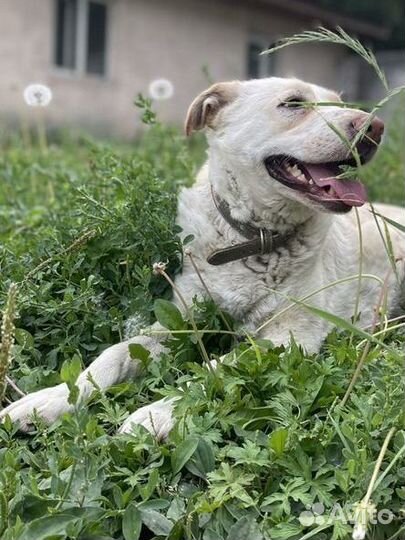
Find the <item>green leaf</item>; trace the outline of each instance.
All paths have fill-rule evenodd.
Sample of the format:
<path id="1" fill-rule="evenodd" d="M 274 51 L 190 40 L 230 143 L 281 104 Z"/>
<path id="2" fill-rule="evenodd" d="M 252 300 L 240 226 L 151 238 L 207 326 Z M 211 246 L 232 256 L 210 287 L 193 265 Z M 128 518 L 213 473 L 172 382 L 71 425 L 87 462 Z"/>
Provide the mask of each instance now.
<path id="1" fill-rule="evenodd" d="M 149 476 L 148 481 L 145 486 L 138 485 L 140 486 L 138 488 L 143 501 L 147 501 L 151 496 L 155 489 L 159 481 L 159 472 L 157 468 L 156 468 L 151 471 L 151 472 Z"/>
<path id="2" fill-rule="evenodd" d="M 141 513 L 136 506 L 132 503 L 127 507 L 123 516 L 122 523 L 122 532 L 125 540 L 137 540 L 139 539 L 142 527 L 142 520 Z"/>
<path id="3" fill-rule="evenodd" d="M 219 535 L 219 533 L 214 530 L 209 528 L 210 529 L 206 528 L 208 529 L 205 529 L 203 539 L 206 540 L 223 540 L 223 537 Z"/>
<path id="4" fill-rule="evenodd" d="M 138 508 L 140 511 L 147 510 L 160 510 L 168 508 L 170 506 L 170 502 L 166 499 L 151 499 L 147 501 L 144 501 L 138 504 Z"/>
<path id="5" fill-rule="evenodd" d="M 31 540 L 35 537 L 35 540 L 42 540 L 54 536 L 62 535 L 66 534 L 66 529 L 69 524 L 76 522 L 78 518 L 74 516 L 66 514 L 56 514 L 49 516 L 44 516 L 34 520 L 29 524 L 20 538 L 20 540 Z"/>
<path id="6" fill-rule="evenodd" d="M 29 350 L 34 348 L 34 339 L 32 335 L 26 330 L 18 328 L 16 328 L 15 331 L 15 336 L 16 342 L 20 345 L 25 349 Z"/>
<path id="7" fill-rule="evenodd" d="M 185 537 L 186 539 L 184 525 L 183 520 L 179 520 L 173 527 L 168 537 L 167 536 L 167 540 L 184 540 Z"/>
<path id="8" fill-rule="evenodd" d="M 297 535 L 301 533 L 303 527 L 294 523 L 280 523 L 270 529 L 271 534 L 271 538 L 275 540 L 288 540 L 293 538 L 297 538 Z"/>
<path id="9" fill-rule="evenodd" d="M 377 344 L 391 352 L 396 355 L 396 351 L 381 341 L 376 338 L 371 334 L 361 329 L 345 319 L 316 307 L 296 299 L 293 301 L 302 306 L 313 314 L 318 316 L 330 322 L 335 326 L 351 332 L 356 335 L 362 338 Z"/>
<path id="10" fill-rule="evenodd" d="M 68 384 L 73 385 L 76 381 L 81 371 L 81 361 L 78 355 L 74 355 L 71 360 L 66 360 L 63 364 L 61 370 L 61 377 L 62 381 Z"/>
<path id="11" fill-rule="evenodd" d="M 227 540 L 262 540 L 263 536 L 260 531 L 258 526 L 253 517 L 243 516 L 230 528 L 228 533 Z"/>
<path id="12" fill-rule="evenodd" d="M 139 343 L 131 343 L 128 347 L 131 358 L 136 360 L 140 360 L 145 367 L 148 363 L 150 359 L 150 351 L 149 351 Z"/>
<path id="13" fill-rule="evenodd" d="M 91 507 L 82 507 L 80 508 L 73 508 L 65 510 L 64 512 L 51 515 L 47 515 L 33 520 L 28 525 L 23 532 L 21 536 L 19 536 L 19 540 L 46 540 L 52 537 L 59 536 L 66 536 L 68 527 L 76 523 L 80 520 L 84 518 L 88 524 L 97 523 L 103 513 L 100 509 Z"/>
<path id="14" fill-rule="evenodd" d="M 399 223 L 383 215 L 376 212 L 373 212 L 375 216 L 381 217 L 382 219 L 394 227 L 403 232 L 405 232 L 405 225 Z"/>
<path id="15" fill-rule="evenodd" d="M 286 444 L 288 436 L 288 430 L 283 428 L 276 430 L 271 434 L 270 439 L 270 447 L 275 453 L 278 457 L 282 455 L 284 451 Z"/>
<path id="16" fill-rule="evenodd" d="M 171 457 L 172 471 L 173 475 L 176 475 L 185 465 L 190 459 L 193 455 L 196 450 L 199 443 L 199 438 L 195 436 L 190 436 L 177 446 Z"/>
<path id="17" fill-rule="evenodd" d="M 68 401 L 70 404 L 74 404 L 77 402 L 79 395 L 79 390 L 75 383 L 81 371 L 81 361 L 79 355 L 74 355 L 72 359 L 64 362 L 61 369 L 61 377 L 62 381 L 66 383 L 70 391 Z"/>
<path id="18" fill-rule="evenodd" d="M 212 444 L 201 438 L 198 443 L 197 449 L 190 460 L 186 465 L 187 470 L 188 470 L 193 474 L 203 479 L 206 479 L 206 475 L 210 472 L 214 470 L 215 466 L 215 457 L 213 449 Z"/>
<path id="19" fill-rule="evenodd" d="M 91 534 L 92 535 L 80 536 L 80 540 L 115 540 L 113 537 L 109 536 L 101 536 L 98 534 L 93 535 Z"/>
<path id="20" fill-rule="evenodd" d="M 350 538 L 350 534 L 351 534 L 353 530 L 351 525 L 343 522 L 338 519 L 334 522 L 333 534 L 331 538 L 331 540 L 344 540 L 348 538 Z"/>
<path id="21" fill-rule="evenodd" d="M 154 510 L 141 510 L 142 520 L 146 527 L 155 534 L 159 536 L 164 536 L 168 535 L 171 531 L 173 527 L 173 523 L 165 517 L 165 516 Z"/>
<path id="22" fill-rule="evenodd" d="M 185 245 L 193 241 L 195 237 L 193 234 L 190 234 L 186 236 L 183 240 L 183 245 Z"/>
<path id="23" fill-rule="evenodd" d="M 184 320 L 180 311 L 175 304 L 169 301 L 161 299 L 157 299 L 154 304 L 154 311 L 157 321 L 165 328 L 172 330 L 179 330 L 184 329 L 186 325 Z"/>

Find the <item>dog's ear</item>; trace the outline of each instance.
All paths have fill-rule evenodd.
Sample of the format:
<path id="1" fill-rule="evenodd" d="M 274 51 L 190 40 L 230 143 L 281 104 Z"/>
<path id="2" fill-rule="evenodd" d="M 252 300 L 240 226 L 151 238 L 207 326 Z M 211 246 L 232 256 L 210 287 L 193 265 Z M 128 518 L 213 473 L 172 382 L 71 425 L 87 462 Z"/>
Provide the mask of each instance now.
<path id="1" fill-rule="evenodd" d="M 216 83 L 196 97 L 190 106 L 186 117 L 185 128 L 186 135 L 189 136 L 192 132 L 200 130 L 207 126 L 211 127 L 218 112 L 226 105 L 233 101 L 238 96 L 240 83 L 237 81 Z"/>

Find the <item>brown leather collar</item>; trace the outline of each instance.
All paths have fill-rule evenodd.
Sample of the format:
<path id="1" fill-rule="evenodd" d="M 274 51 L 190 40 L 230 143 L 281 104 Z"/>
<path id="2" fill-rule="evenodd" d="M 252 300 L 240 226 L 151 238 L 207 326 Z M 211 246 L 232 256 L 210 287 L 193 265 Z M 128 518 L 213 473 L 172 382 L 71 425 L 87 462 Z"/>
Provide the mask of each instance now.
<path id="1" fill-rule="evenodd" d="M 227 223 L 241 235 L 248 239 L 248 241 L 213 251 L 207 258 L 207 262 L 212 265 L 221 265 L 255 255 L 263 255 L 271 253 L 271 251 L 285 244 L 287 237 L 263 228 L 258 228 L 250 223 L 240 222 L 232 217 L 229 204 L 217 194 L 211 185 L 211 191 L 214 203 L 217 209 Z"/>

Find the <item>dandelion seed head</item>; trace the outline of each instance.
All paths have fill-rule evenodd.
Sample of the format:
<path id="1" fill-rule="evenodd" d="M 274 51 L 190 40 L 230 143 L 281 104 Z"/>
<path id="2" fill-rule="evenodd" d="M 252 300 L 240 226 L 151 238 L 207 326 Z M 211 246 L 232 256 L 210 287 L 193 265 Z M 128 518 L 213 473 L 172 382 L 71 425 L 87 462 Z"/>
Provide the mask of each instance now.
<path id="1" fill-rule="evenodd" d="M 167 79 L 161 78 L 151 81 L 149 85 L 149 94 L 152 99 L 157 100 L 166 100 L 172 98 L 174 93 L 174 87 L 171 81 Z"/>
<path id="2" fill-rule="evenodd" d="M 157 262 L 152 264 L 152 270 L 154 275 L 158 275 L 165 271 L 167 266 L 167 262 Z"/>
<path id="3" fill-rule="evenodd" d="M 33 107 L 45 107 L 49 105 L 52 100 L 53 95 L 51 90 L 48 86 L 38 83 L 34 83 L 29 85 L 25 88 L 23 93 L 24 99 L 27 105 Z"/>

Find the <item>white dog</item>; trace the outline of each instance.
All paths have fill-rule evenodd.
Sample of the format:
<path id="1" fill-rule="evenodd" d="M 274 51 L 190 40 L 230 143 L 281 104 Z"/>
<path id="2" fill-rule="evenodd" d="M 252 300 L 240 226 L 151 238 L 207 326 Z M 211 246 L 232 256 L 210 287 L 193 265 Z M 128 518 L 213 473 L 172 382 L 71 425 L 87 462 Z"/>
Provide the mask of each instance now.
<path id="1" fill-rule="evenodd" d="M 270 78 L 243 82 L 238 81 L 215 84 L 195 99 L 188 112 L 186 132 L 205 129 L 209 146 L 209 157 L 194 186 L 181 192 L 179 199 L 178 220 L 184 235 L 194 235 L 190 249 L 206 284 L 218 305 L 228 312 L 248 330 L 277 344 L 288 344 L 291 336 L 310 353 L 318 350 L 331 327 L 325 320 L 312 314 L 300 303 L 285 311 L 293 299 L 302 299 L 314 293 L 306 302 L 348 320 L 354 315 L 359 282 L 359 261 L 362 256 L 362 273 L 358 323 L 363 327 L 371 326 L 381 289 L 381 280 L 385 280 L 388 306 L 393 310 L 399 301 L 404 283 L 405 236 L 397 228 L 389 227 L 390 238 L 397 260 L 397 277 L 393 271 L 375 217 L 367 206 L 365 189 L 359 181 L 337 178 L 343 165 L 355 163 L 350 147 L 353 141 L 361 162 L 365 163 L 373 156 L 382 136 L 384 126 L 381 120 L 359 110 L 332 105 L 340 99 L 334 92 L 294 79 Z M 140 364 L 129 357 L 128 343 L 141 343 L 156 358 L 164 351 L 164 344 L 157 337 L 142 335 L 108 348 L 77 378 L 81 403 L 93 392 L 93 385 L 88 376 L 102 389 L 141 374 Z M 22 430 L 29 431 L 34 410 L 50 424 L 70 408 L 66 384 L 29 394 L 1 412 L 19 422 Z M 166 437 L 172 425 L 172 401 L 162 400 L 133 412 L 122 426 L 121 432 L 129 432 L 133 424 L 140 423 L 160 437 Z M 176 279 L 176 285 L 189 303 L 196 296 L 204 297 L 205 291 L 189 260 L 186 256 L 183 271 Z M 405 225 L 405 209 L 387 205 L 375 205 L 377 212 Z M 351 207 L 357 207 L 363 240 L 363 249 L 360 253 L 357 217 Z M 325 103 L 308 107 L 308 103 Z"/>

